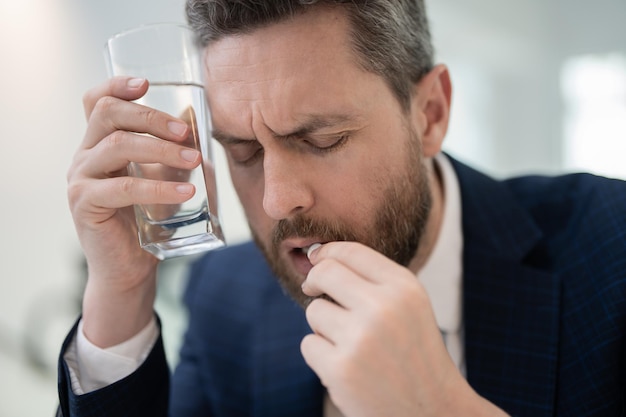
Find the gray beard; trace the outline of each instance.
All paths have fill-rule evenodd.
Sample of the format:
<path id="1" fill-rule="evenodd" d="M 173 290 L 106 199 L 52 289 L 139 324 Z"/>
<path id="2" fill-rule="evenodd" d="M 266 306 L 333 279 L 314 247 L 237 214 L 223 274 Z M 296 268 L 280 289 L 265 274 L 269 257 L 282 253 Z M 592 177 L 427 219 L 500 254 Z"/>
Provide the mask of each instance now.
<path id="1" fill-rule="evenodd" d="M 363 243 L 406 268 L 416 254 L 426 226 L 432 205 L 432 195 L 429 187 L 427 170 L 421 157 L 421 149 L 411 149 L 403 178 L 392 180 L 383 194 L 380 205 L 374 217 L 374 221 L 357 229 L 336 221 L 316 219 L 302 215 L 298 215 L 292 218 L 280 220 L 272 232 L 270 244 L 267 248 L 251 226 L 253 238 L 262 251 L 279 282 L 288 295 L 305 309 L 313 298 L 305 295 L 301 289 L 301 278 L 286 267 L 287 260 L 281 260 L 279 250 L 281 242 L 288 238 L 316 238 L 323 242 L 338 241 L 353 241 Z"/>

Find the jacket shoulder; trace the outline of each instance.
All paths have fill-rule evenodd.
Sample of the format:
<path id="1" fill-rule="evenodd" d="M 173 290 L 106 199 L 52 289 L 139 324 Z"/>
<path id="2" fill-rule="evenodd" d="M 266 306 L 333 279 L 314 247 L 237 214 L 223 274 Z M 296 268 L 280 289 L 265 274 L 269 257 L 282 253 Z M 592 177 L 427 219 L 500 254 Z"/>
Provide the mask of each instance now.
<path id="1" fill-rule="evenodd" d="M 185 297 L 187 304 L 200 293 L 204 297 L 212 297 L 244 299 L 263 291 L 274 290 L 279 287 L 259 248 L 253 242 L 245 242 L 208 252 L 191 264 Z"/>
<path id="2" fill-rule="evenodd" d="M 528 210 L 542 230 L 549 235 L 563 235 L 581 242 L 593 240 L 614 241 L 621 239 L 622 246 L 626 249 L 626 188 L 626 182 L 587 174 L 570 174 L 555 177 L 537 176 L 520 177 L 504 181 L 523 206 Z"/>

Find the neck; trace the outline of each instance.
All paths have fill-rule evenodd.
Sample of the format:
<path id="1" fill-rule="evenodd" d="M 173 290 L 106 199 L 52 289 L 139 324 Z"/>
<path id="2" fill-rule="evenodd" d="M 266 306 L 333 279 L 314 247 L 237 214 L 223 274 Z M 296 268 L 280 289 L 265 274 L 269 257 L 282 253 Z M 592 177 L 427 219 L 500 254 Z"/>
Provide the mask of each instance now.
<path id="1" fill-rule="evenodd" d="M 416 274 L 424 265 L 430 256 L 432 252 L 440 232 L 443 216 L 444 207 L 445 203 L 444 198 L 444 186 L 441 173 L 433 158 L 425 160 L 432 197 L 432 204 L 427 223 L 416 254 L 409 264 L 409 269 Z"/>

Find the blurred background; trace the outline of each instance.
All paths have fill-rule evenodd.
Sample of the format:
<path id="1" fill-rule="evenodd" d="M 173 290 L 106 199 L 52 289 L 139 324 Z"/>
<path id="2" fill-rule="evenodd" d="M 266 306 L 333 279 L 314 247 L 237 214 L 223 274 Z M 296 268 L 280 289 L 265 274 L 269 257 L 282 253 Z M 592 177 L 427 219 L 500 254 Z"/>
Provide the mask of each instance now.
<path id="1" fill-rule="evenodd" d="M 66 201 L 66 171 L 85 128 L 81 99 L 84 91 L 105 79 L 103 48 L 105 40 L 115 33 L 141 24 L 167 21 L 184 22 L 183 0 L 0 0 L 0 129 L 2 140 L 0 155 L 0 219 L 3 231 L 0 240 L 0 417 L 52 416 L 56 405 L 56 359 L 62 340 L 77 316 L 86 272 Z M 497 177 L 529 173 L 551 174 L 583 170 L 626 179 L 626 2 L 622 0 L 427 0 L 438 61 L 448 63 L 454 83 L 452 122 L 445 148 L 456 157 Z M 157 308 L 165 320 L 167 350 L 172 364 L 176 363 L 176 351 L 185 320 L 178 304 L 188 258 L 163 263 Z M 220 212 L 229 244 L 248 238 L 247 228 L 221 163 Z"/>

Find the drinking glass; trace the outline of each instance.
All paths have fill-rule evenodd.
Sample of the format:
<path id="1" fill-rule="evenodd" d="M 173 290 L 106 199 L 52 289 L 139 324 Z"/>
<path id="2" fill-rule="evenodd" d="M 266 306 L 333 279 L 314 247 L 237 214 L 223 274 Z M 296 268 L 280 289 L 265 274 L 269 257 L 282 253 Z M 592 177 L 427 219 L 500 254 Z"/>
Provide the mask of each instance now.
<path id="1" fill-rule="evenodd" d="M 189 138 L 182 144 L 200 151 L 202 155 L 202 164 L 193 170 L 178 169 L 155 163 L 148 164 L 131 162 L 128 167 L 129 175 L 140 178 L 163 181 L 188 182 L 195 186 L 196 192 L 191 199 L 181 204 L 143 204 L 134 206 L 140 246 L 161 260 L 178 256 L 194 254 L 224 246 L 224 240 L 217 213 L 217 190 L 212 147 L 214 142 L 210 140 L 211 118 L 203 86 L 201 66 L 201 48 L 197 45 L 192 30 L 183 24 L 168 24 L 144 25 L 121 33 L 109 38 L 105 48 L 105 55 L 110 76 L 128 76 L 144 78 L 150 82 L 148 92 L 135 102 L 167 113 L 186 121 L 191 128 Z"/>

